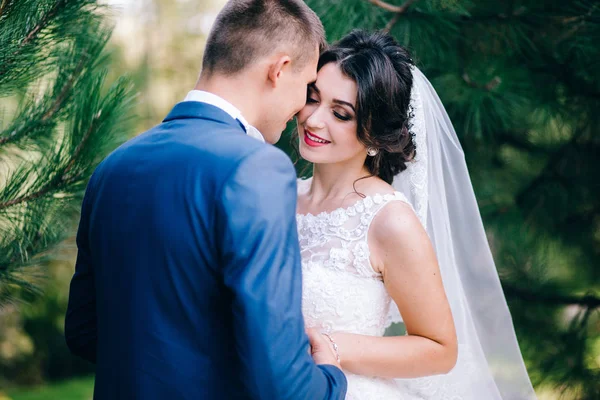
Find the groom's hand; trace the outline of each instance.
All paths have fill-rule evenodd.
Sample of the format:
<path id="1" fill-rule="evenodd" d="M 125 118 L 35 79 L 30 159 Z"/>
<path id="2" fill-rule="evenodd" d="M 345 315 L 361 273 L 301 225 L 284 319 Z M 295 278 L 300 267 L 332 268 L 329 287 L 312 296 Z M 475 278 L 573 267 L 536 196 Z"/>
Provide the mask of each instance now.
<path id="1" fill-rule="evenodd" d="M 341 365 L 338 361 L 334 351 L 332 348 L 330 343 L 326 337 L 317 330 L 311 328 L 307 328 L 306 332 L 308 336 L 311 348 L 311 354 L 316 364 L 322 364 L 333 365 L 341 369 Z"/>

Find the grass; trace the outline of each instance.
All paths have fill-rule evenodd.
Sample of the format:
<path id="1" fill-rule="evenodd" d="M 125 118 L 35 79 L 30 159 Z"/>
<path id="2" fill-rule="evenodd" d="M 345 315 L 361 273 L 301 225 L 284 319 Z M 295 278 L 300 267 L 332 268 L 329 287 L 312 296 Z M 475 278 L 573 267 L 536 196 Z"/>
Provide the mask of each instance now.
<path id="1" fill-rule="evenodd" d="M 92 400 L 94 377 L 87 377 L 85 378 L 78 378 L 58 383 L 31 388 L 16 388 L 7 390 L 3 397 L 3 393 L 0 391 L 0 400 Z"/>

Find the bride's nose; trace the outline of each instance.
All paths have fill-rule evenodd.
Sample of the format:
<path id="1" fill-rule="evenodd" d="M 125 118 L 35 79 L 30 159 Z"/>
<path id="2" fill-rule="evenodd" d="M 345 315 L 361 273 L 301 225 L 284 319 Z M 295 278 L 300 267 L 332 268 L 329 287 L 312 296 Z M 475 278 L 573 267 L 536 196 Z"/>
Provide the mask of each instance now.
<path id="1" fill-rule="evenodd" d="M 309 117 L 308 117 L 306 121 L 306 125 L 309 129 L 310 130 L 322 129 L 325 127 L 325 123 L 323 118 L 322 117 L 322 107 L 317 107 Z"/>

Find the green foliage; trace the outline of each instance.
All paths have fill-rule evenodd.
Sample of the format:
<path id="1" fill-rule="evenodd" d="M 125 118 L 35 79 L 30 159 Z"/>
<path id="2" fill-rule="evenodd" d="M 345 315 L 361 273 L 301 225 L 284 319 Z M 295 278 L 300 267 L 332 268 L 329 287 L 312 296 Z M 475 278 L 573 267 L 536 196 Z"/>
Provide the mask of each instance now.
<path id="1" fill-rule="evenodd" d="M 7 392 L 8 400 L 46 400 L 50 399 L 71 400 L 87 400 L 92 398 L 94 379 L 90 378 L 79 378 L 68 381 L 45 386 L 38 387 L 34 389 L 14 389 Z M 0 400 L 4 400 L 0 394 Z"/>
<path id="2" fill-rule="evenodd" d="M 463 145 L 481 210 L 530 374 L 538 386 L 552 385 L 564 392 L 564 398 L 583 399 L 600 399 L 600 318 L 600 187 L 596 174 L 600 167 L 600 39 L 600 5 L 595 1 L 521 0 L 507 2 L 436 0 L 409 1 L 327 0 L 307 0 L 321 16 L 330 40 L 336 40 L 353 28 L 386 29 L 411 51 L 418 65 L 431 80 L 447 109 Z"/>
<path id="3" fill-rule="evenodd" d="M 132 100 L 130 85 L 123 78 L 109 84 L 106 78 L 109 59 L 104 49 L 112 28 L 105 24 L 102 10 L 93 0 L 0 0 L 0 305 L 37 292 L 35 268 L 51 255 L 50 251 L 73 232 L 83 190 L 96 164 L 125 137 L 124 123 Z"/>

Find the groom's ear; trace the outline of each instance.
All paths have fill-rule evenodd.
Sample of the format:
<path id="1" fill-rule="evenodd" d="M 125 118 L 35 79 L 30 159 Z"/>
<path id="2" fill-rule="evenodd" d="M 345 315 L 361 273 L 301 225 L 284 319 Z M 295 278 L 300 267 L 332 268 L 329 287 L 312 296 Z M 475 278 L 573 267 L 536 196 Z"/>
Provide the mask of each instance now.
<path id="1" fill-rule="evenodd" d="M 268 72 L 268 80 L 272 86 L 272 87 L 276 87 L 279 81 L 283 74 L 288 72 L 290 67 L 291 61 L 291 56 L 283 54 L 273 59 L 275 60 L 270 64 Z"/>

